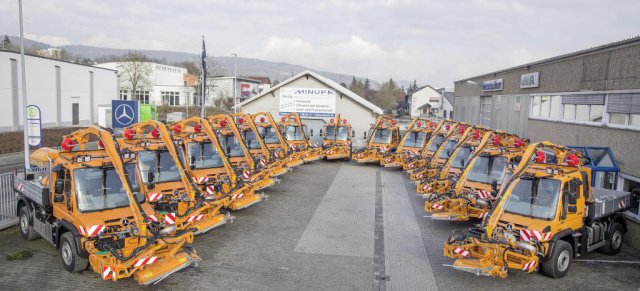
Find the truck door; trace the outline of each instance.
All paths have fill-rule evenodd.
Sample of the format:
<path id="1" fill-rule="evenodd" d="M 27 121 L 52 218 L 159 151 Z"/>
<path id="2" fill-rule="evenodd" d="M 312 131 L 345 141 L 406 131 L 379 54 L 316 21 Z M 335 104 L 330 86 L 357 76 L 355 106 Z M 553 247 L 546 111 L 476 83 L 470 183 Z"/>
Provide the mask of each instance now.
<path id="1" fill-rule="evenodd" d="M 69 169 L 62 167 L 57 173 L 57 177 L 54 182 L 54 201 L 57 194 L 59 198 L 61 195 L 63 198 L 61 202 L 53 202 L 54 216 L 60 219 L 64 218 L 71 221 L 72 200 L 71 193 L 71 175 Z M 62 183 L 63 186 L 62 189 L 56 189 L 55 185 Z M 63 190 L 59 192 L 55 190 Z"/>
<path id="2" fill-rule="evenodd" d="M 581 189 L 577 178 L 574 178 L 565 182 L 563 186 L 560 207 L 561 207 L 560 211 L 561 217 L 565 217 L 562 229 L 570 228 L 575 230 L 581 228 L 582 226 L 584 214 L 584 199 L 580 197 Z"/>

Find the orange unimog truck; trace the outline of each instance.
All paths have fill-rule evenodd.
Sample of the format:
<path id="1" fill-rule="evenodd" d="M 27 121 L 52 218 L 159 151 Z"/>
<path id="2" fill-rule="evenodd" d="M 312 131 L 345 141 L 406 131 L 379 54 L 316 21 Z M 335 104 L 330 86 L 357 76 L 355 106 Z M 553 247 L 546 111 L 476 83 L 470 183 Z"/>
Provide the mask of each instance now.
<path id="1" fill-rule="evenodd" d="M 320 134 L 323 138 L 322 149 L 322 155 L 325 159 L 330 160 L 343 159 L 347 161 L 351 160 L 352 144 L 351 140 L 355 133 L 351 128 L 351 124 L 347 123 L 347 119 L 341 119 L 340 114 L 337 114 L 336 119 L 330 119 L 329 123 L 325 125 L 324 132 L 321 129 Z"/>
<path id="2" fill-rule="evenodd" d="M 286 141 L 278 129 L 278 126 L 272 117 L 270 113 L 261 112 L 250 115 L 262 139 L 268 148 L 272 151 L 274 156 L 278 159 L 284 161 L 287 168 L 291 169 L 291 168 L 304 163 L 304 160 L 295 152 L 289 147 Z"/>
<path id="3" fill-rule="evenodd" d="M 261 137 L 259 132 L 253 120 L 249 114 L 239 112 L 232 115 L 236 121 L 235 125 L 239 133 L 246 148 L 254 161 L 254 170 L 264 172 L 266 176 L 271 177 L 278 183 L 280 181 L 275 178 L 289 171 L 288 170 L 284 160 L 276 158 L 274 154 L 267 146 Z"/>
<path id="4" fill-rule="evenodd" d="M 436 126 L 431 135 L 431 137 L 426 143 L 420 152 L 420 155 L 412 158 L 407 159 L 403 165 L 403 170 L 410 174 L 422 167 L 428 164 L 431 159 L 447 137 L 454 133 L 457 123 L 449 120 L 443 120 Z"/>
<path id="5" fill-rule="evenodd" d="M 182 159 L 189 162 L 188 173 L 194 183 L 209 195 L 214 195 L 217 200 L 226 196 L 230 198 L 229 204 L 223 207 L 236 211 L 245 208 L 261 201 L 266 196 L 255 193 L 253 186 L 244 182 L 239 176 L 243 174 L 232 167 L 211 125 L 207 119 L 194 117 L 177 122 L 172 126 L 180 125 L 180 132 L 173 132 L 174 140 L 179 141 L 178 150 Z"/>
<path id="6" fill-rule="evenodd" d="M 282 117 L 280 122 L 278 122 L 278 129 L 286 141 L 289 147 L 299 159 L 302 159 L 305 163 L 317 160 L 322 158 L 322 147 L 313 146 L 310 141 L 310 137 L 307 125 L 302 123 L 298 113 L 290 113 L 283 117 Z"/>
<path id="7" fill-rule="evenodd" d="M 419 191 L 427 201 L 425 203 L 425 211 L 433 212 L 432 219 L 443 220 L 454 220 L 465 221 L 471 219 L 483 219 L 495 202 L 496 194 L 503 182 L 509 178 L 513 171 L 513 166 L 519 162 L 529 142 L 514 135 L 498 131 L 485 136 L 474 152 L 461 175 L 456 176 L 449 180 L 443 179 L 422 186 Z"/>
<path id="8" fill-rule="evenodd" d="M 396 124 L 396 121 L 386 116 L 379 116 L 376 122 L 370 129 L 370 134 L 364 147 L 352 153 L 352 159 L 357 161 L 359 163 L 380 163 L 386 155 L 388 156 L 395 152 L 400 140 L 399 128 Z"/>
<path id="9" fill-rule="evenodd" d="M 189 176 L 186 169 L 185 161 L 181 159 L 176 150 L 176 144 L 180 140 L 174 140 L 166 125 L 153 120 L 149 120 L 124 129 L 122 138 L 117 139 L 123 152 L 133 152 L 137 158 L 138 169 L 143 182 L 141 191 L 154 208 L 158 215 L 149 217 L 157 222 L 162 222 L 168 225 L 174 224 L 178 230 L 191 229 L 197 234 L 204 233 L 216 227 L 223 225 L 232 220 L 232 216 L 220 213 L 220 207 L 229 204 L 229 197 L 218 198 L 199 189 Z M 176 125 L 174 131 L 181 132 L 180 126 Z"/>
<path id="10" fill-rule="evenodd" d="M 622 247 L 623 236 L 627 229 L 624 212 L 638 202 L 638 193 L 631 193 L 594 188 L 590 187 L 591 169 L 585 166 L 590 160 L 575 150 L 545 142 L 540 142 L 529 146 L 508 182 L 502 187 L 495 204 L 481 225 L 470 229 L 465 233 L 455 230 L 444 245 L 444 255 L 456 259 L 453 268 L 482 275 L 506 278 L 508 270 L 518 270 L 530 273 L 540 270 L 546 275 L 555 278 L 560 278 L 566 275 L 574 258 L 578 258 L 593 250 L 600 250 L 606 254 L 613 255 L 618 253 Z"/>
<path id="11" fill-rule="evenodd" d="M 396 152 L 385 158 L 380 162 L 381 166 L 390 168 L 401 167 L 405 162 L 412 158 L 419 156 L 421 151 L 425 144 L 429 140 L 434 129 L 434 123 L 428 119 L 422 118 L 414 118 L 405 132 L 398 147 Z"/>
<path id="12" fill-rule="evenodd" d="M 428 162 L 421 167 L 414 169 L 410 175 L 412 180 L 420 180 L 424 178 L 430 178 L 438 172 L 440 167 L 447 161 L 456 147 L 460 145 L 459 141 L 463 140 L 467 136 L 469 135 L 473 126 L 465 123 L 458 123 L 450 134 L 446 136 L 439 148 L 428 161 Z"/>
<path id="13" fill-rule="evenodd" d="M 122 154 L 110 132 L 93 127 L 77 131 L 63 138 L 60 151 L 49 148 L 41 148 L 30 155 L 33 164 L 47 169 L 47 172 L 39 172 L 37 177 L 33 174 L 15 174 L 14 179 L 14 188 L 19 200 L 17 207 L 19 212 L 21 233 L 27 241 L 42 237 L 60 250 L 63 265 L 69 272 L 80 272 L 89 266 L 105 280 L 116 280 L 133 276 L 138 283 L 145 285 L 156 283 L 170 275 L 201 260 L 189 245 L 193 239 L 193 233 L 189 231 L 177 231 L 173 225 L 167 227 L 148 218 L 155 213 L 143 195 L 139 193 L 141 181 L 136 171 L 135 154 Z M 91 138 L 98 140 L 99 148 L 91 151 L 85 147 Z"/>
<path id="14" fill-rule="evenodd" d="M 219 114 L 208 119 L 216 134 L 222 148 L 226 150 L 226 154 L 232 166 L 236 171 L 240 171 L 239 177 L 247 184 L 251 185 L 256 191 L 266 188 L 280 181 L 278 179 L 270 176 L 274 172 L 268 172 L 264 169 L 257 167 L 260 163 L 254 159 L 243 141 L 241 133 L 236 126 L 235 122 L 231 116 Z"/>

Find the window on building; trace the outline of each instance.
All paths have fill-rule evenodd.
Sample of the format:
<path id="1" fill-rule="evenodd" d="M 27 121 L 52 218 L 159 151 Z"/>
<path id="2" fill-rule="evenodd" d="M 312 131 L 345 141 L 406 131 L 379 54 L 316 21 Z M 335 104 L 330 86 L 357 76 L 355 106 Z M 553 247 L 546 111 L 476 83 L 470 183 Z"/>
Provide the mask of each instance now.
<path id="1" fill-rule="evenodd" d="M 532 107 L 531 116 L 534 117 L 539 117 L 541 109 L 540 108 L 541 96 L 534 96 L 532 99 Z"/>
<path id="2" fill-rule="evenodd" d="M 564 107 L 563 110 L 563 115 L 562 119 L 567 120 L 573 120 L 583 122 L 602 122 L 602 120 L 604 109 L 604 102 L 605 96 L 602 94 L 585 94 L 583 95 L 566 95 L 562 96 L 561 102 Z"/>
<path id="3" fill-rule="evenodd" d="M 490 128 L 491 118 L 491 107 L 492 99 L 491 95 L 486 97 L 481 97 L 481 106 L 480 110 L 481 126 L 485 127 Z"/>
<path id="4" fill-rule="evenodd" d="M 168 105 L 175 106 L 180 105 L 179 98 L 179 92 L 171 91 L 161 91 L 161 96 L 163 104 Z"/>
<path id="5" fill-rule="evenodd" d="M 550 104 L 551 104 L 550 100 L 551 100 L 550 96 L 541 96 L 540 99 L 540 117 L 547 118 L 549 118 L 550 110 Z"/>
<path id="6" fill-rule="evenodd" d="M 611 94 L 610 93 L 606 112 L 610 114 L 609 123 L 612 124 L 622 125 L 636 127 L 640 127 L 640 93 L 636 93 L 632 94 Z"/>
<path id="7" fill-rule="evenodd" d="M 120 100 L 128 100 L 128 90 L 120 90 Z"/>
<path id="8" fill-rule="evenodd" d="M 550 118 L 555 119 L 559 119 L 561 116 L 562 109 L 562 105 L 561 100 L 562 102 L 562 96 L 551 96 L 550 107 Z"/>
<path id="9" fill-rule="evenodd" d="M 135 95 L 136 99 L 137 100 L 138 100 L 143 104 L 149 104 L 149 91 L 139 91 L 137 90 Z"/>

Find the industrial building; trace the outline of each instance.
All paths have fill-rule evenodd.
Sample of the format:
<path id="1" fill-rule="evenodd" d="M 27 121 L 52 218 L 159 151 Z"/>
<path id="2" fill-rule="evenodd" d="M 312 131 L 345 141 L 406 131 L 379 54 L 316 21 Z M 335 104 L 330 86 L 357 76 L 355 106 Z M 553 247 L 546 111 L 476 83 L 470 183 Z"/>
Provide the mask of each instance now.
<path id="1" fill-rule="evenodd" d="M 25 67 L 27 94 L 27 104 L 37 106 L 41 109 L 42 127 L 98 124 L 98 105 L 111 106 L 111 99 L 118 99 L 118 78 L 115 70 L 84 65 L 32 55 L 25 55 Z M 0 109 L 0 131 L 14 131 L 22 128 L 23 121 L 22 86 L 21 59 L 20 53 L 0 50 L 0 100 L 4 101 Z"/>
<path id="2" fill-rule="evenodd" d="M 207 86 L 208 90 L 207 93 L 208 99 L 206 104 L 210 104 L 211 101 L 228 100 L 228 99 L 233 100 L 234 92 L 234 76 L 227 77 L 207 77 Z M 258 94 L 260 90 L 261 81 L 250 77 L 243 77 L 239 76 L 235 78 L 235 94 L 238 103 L 242 102 Z"/>
<path id="3" fill-rule="evenodd" d="M 375 121 L 377 117 L 383 113 L 382 109 L 378 107 L 332 80 L 307 70 L 273 87 L 266 91 L 237 105 L 238 109 L 246 113 L 269 112 L 276 120 L 290 112 L 299 112 L 302 121 L 315 133 L 312 141 L 317 141 L 319 137 L 319 132 L 329 120 L 339 114 L 349 122 L 356 133 L 354 140 L 364 140 L 364 134 Z"/>
<path id="4" fill-rule="evenodd" d="M 640 156 L 637 151 L 640 140 L 640 36 L 627 39 L 477 76 L 455 81 L 455 120 L 507 131 L 529 138 L 534 142 L 547 140 L 557 144 L 600 147 L 610 147 L 621 172 L 606 172 L 595 176 L 595 186 L 626 191 L 640 188 Z M 600 150 L 598 161 L 604 166 L 613 166 L 607 154 Z M 640 215 L 636 205 L 633 210 L 626 213 L 633 219 L 640 222 Z M 634 224 L 635 233 L 629 239 L 640 238 L 640 226 Z"/>

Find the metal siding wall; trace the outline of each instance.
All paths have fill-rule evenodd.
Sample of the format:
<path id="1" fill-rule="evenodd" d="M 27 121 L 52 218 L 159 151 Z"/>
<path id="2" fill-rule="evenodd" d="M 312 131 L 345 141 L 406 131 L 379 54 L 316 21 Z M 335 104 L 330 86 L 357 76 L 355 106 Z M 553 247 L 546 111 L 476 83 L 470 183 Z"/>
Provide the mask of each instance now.
<path id="1" fill-rule="evenodd" d="M 496 95 L 492 97 L 492 115 L 490 129 L 497 129 L 516 134 L 525 137 L 527 134 L 527 124 L 529 112 L 529 96 L 525 95 L 521 95 L 521 111 L 515 111 L 516 97 L 517 95 L 502 95 L 500 96 Z M 498 109 L 498 99 L 500 99 L 500 109 Z"/>
<path id="2" fill-rule="evenodd" d="M 20 121 L 19 119 L 20 111 L 19 101 L 18 88 L 18 77 L 17 60 L 12 59 L 10 60 L 11 66 L 11 91 L 12 109 L 13 107 L 12 116 L 12 130 L 18 130 Z"/>
<path id="3" fill-rule="evenodd" d="M 454 105 L 453 115 L 455 121 L 459 121 L 464 122 L 471 124 L 480 124 L 480 96 L 472 96 L 470 97 L 456 97 Z"/>

